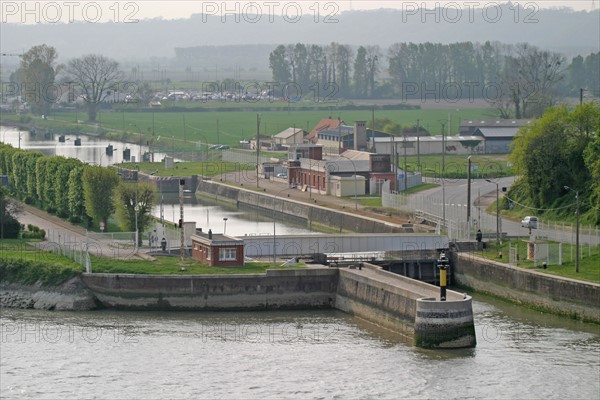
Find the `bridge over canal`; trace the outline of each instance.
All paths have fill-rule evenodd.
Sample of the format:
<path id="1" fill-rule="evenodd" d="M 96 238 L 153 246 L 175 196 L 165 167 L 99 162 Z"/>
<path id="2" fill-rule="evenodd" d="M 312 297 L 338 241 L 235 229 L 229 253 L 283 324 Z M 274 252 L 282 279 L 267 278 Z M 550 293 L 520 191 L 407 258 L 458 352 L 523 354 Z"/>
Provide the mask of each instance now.
<path id="1" fill-rule="evenodd" d="M 394 251 L 408 251 L 412 252 L 447 249 L 449 245 L 448 236 L 425 234 L 392 233 L 370 234 L 350 234 L 276 235 L 244 236 L 239 238 L 244 240 L 246 257 L 272 257 L 274 252 L 276 257 L 291 257 L 319 253 L 331 254 L 348 253 L 360 253 Z"/>

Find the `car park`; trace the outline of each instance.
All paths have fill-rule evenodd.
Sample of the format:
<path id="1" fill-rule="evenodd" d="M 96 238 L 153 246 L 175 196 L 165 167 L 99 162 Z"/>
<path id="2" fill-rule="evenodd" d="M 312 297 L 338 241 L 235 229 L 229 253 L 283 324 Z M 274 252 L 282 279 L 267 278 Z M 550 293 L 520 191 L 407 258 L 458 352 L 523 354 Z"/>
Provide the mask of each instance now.
<path id="1" fill-rule="evenodd" d="M 533 216 L 525 216 L 521 221 L 521 226 L 524 227 L 531 229 L 537 229 L 538 221 L 537 217 Z"/>

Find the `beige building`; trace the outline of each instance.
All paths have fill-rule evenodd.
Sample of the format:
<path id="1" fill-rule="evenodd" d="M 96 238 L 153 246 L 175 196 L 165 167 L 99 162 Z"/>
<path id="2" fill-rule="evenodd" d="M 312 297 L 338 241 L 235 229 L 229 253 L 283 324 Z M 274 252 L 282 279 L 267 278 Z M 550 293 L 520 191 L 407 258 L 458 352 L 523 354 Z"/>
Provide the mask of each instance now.
<path id="1" fill-rule="evenodd" d="M 286 147 L 290 145 L 297 144 L 303 144 L 304 135 L 305 131 L 303 129 L 290 127 L 281 132 L 273 136 L 274 145 L 278 147 Z"/>
<path id="2" fill-rule="evenodd" d="M 347 197 L 356 195 L 358 196 L 365 195 L 366 181 L 365 177 L 360 175 L 343 176 L 329 175 L 329 193 L 335 196 L 340 197 Z"/>

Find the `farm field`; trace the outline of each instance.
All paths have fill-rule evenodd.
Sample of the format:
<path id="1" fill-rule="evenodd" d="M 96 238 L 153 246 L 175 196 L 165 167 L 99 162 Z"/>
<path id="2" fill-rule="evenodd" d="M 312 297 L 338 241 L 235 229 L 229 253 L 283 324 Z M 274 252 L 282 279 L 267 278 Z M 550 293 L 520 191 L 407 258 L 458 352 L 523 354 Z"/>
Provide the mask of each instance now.
<path id="1" fill-rule="evenodd" d="M 272 136 L 285 129 L 294 126 L 309 131 L 323 118 L 340 118 L 350 125 L 357 120 L 371 121 L 372 115 L 371 110 L 341 110 L 334 106 L 328 109 L 314 110 L 245 111 L 211 111 L 207 106 L 206 111 L 177 112 L 159 111 L 104 111 L 99 114 L 97 124 L 77 123 L 87 117 L 83 110 L 53 113 L 48 120 L 34 119 L 35 126 L 52 128 L 53 131 L 78 129 L 82 132 L 94 132 L 99 130 L 125 132 L 136 134 L 143 133 L 145 140 L 151 140 L 153 132 L 155 142 L 159 137 L 177 140 L 179 146 L 185 147 L 188 142 L 195 143 L 224 144 L 236 147 L 240 141 L 255 137 L 257 129 L 257 114 L 260 114 L 260 136 Z M 387 118 L 404 126 L 414 126 L 419 118 L 420 125 L 435 135 L 441 133 L 442 122 L 451 135 L 456 135 L 461 120 L 496 118 L 493 108 L 469 108 L 452 110 L 441 109 L 393 110 L 375 110 L 375 119 Z"/>

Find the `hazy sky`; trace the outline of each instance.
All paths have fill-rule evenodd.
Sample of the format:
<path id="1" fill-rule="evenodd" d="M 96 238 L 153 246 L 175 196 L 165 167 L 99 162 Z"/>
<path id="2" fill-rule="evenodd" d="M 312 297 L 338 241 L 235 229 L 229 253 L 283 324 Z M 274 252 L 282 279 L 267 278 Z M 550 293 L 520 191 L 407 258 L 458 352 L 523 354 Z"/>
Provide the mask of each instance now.
<path id="1" fill-rule="evenodd" d="M 502 1 L 477 0 L 451 1 L 446 0 L 430 1 L 399 1 L 395 0 L 373 1 L 360 1 L 298 0 L 294 1 L 280 0 L 261 0 L 257 1 L 243 0 L 236 1 L 228 0 L 205 1 L 195 0 L 181 1 L 177 0 L 161 1 L 157 0 L 127 1 L 106 0 L 86 1 L 69 0 L 59 1 L 16 1 L 0 0 L 0 20 L 4 23 L 8 22 L 19 23 L 49 23 L 77 21 L 98 22 L 112 21 L 129 22 L 149 18 L 162 18 L 166 19 L 187 18 L 192 14 L 200 13 L 218 15 L 225 13 L 245 13 L 249 15 L 261 14 L 263 18 L 276 17 L 285 17 L 294 18 L 298 13 L 307 14 L 314 18 L 334 17 L 341 12 L 351 10 L 365 10 L 383 8 L 394 8 L 412 12 L 417 8 L 433 8 L 437 5 L 446 5 L 463 10 L 486 7 L 493 7 Z M 567 6 L 576 10 L 591 10 L 600 6 L 600 0 L 578 0 L 560 1 L 554 0 L 528 1 L 513 1 L 513 4 L 519 4 L 532 12 L 542 8 L 557 8 Z"/>

